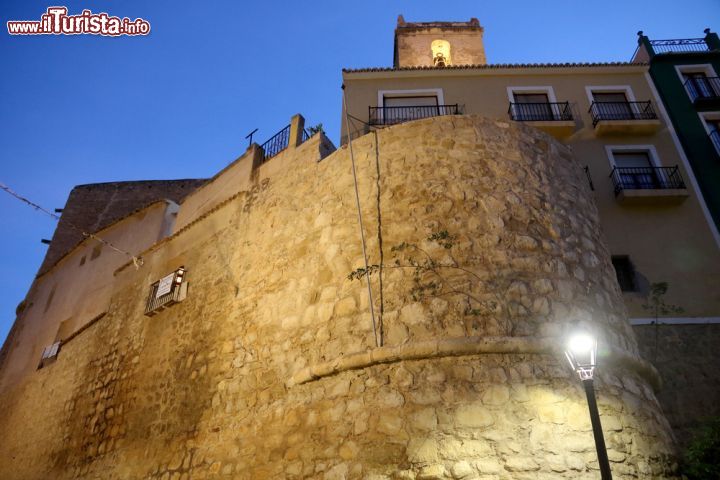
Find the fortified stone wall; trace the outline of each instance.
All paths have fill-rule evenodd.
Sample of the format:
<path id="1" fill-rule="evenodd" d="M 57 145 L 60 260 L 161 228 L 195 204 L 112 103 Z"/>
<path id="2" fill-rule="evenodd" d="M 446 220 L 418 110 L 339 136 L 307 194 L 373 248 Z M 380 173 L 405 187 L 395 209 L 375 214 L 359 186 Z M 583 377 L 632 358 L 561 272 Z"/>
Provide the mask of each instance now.
<path id="1" fill-rule="evenodd" d="M 116 182 L 80 185 L 73 188 L 63 209 L 61 217 L 44 260 L 37 275 L 45 273 L 67 253 L 85 238 L 79 230 L 69 225 L 73 225 L 87 232 L 94 233 L 116 222 L 122 218 L 154 202 L 167 199 L 179 203 L 190 193 L 206 181 L 202 179 L 185 179 L 181 180 L 164 180 Z"/>
<path id="2" fill-rule="evenodd" d="M 677 325 L 661 324 L 659 325 L 638 325 L 633 327 L 643 356 L 657 368 L 663 380 L 663 388 L 658 394 L 658 399 L 669 422 L 680 446 L 684 448 L 707 419 L 720 416 L 720 404 L 717 398 L 717 393 L 720 389 L 718 374 L 720 370 L 720 324 Z"/>
<path id="3" fill-rule="evenodd" d="M 614 478 L 671 478 L 673 449 L 670 431 L 652 389 L 654 371 L 641 361 L 599 230 L 597 214 L 580 167 L 564 146 L 530 127 L 468 116 L 431 118 L 386 129 L 353 142 L 371 264 L 385 264 L 382 276 L 373 275 L 371 283 L 385 345 L 376 348 L 364 284 L 346 277 L 363 264 L 348 147 L 318 161 L 322 138 L 319 134 L 301 147 L 259 166 L 249 189 L 231 195 L 209 212 L 146 253 L 142 269 L 120 268 L 108 314 L 64 347 L 57 361 L 14 390 L 0 393 L 0 478 L 294 479 L 598 478 L 597 465 L 583 389 L 556 352 L 562 336 L 577 321 L 596 329 L 603 349 L 597 389 Z M 188 299 L 150 318 L 142 315 L 149 284 L 183 264 L 188 270 Z M 413 299 L 414 269 L 393 263 L 394 245 L 415 244 L 434 260 L 438 272 L 419 277 L 446 289 L 422 292 Z M 453 240 L 449 248 L 436 241 L 426 238 L 446 230 Z"/>

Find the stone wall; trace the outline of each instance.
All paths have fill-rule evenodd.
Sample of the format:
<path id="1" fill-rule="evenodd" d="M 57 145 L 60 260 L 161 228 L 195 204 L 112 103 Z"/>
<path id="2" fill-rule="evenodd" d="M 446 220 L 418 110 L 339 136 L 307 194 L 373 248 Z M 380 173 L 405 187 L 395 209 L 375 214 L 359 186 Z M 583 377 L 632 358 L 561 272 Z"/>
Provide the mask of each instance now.
<path id="1" fill-rule="evenodd" d="M 720 324 L 681 324 L 677 325 L 661 324 L 659 325 L 637 325 L 633 327 L 643 356 L 657 368 L 663 380 L 663 388 L 658 394 L 658 399 L 681 447 L 686 447 L 693 434 L 707 419 L 720 416 L 720 404 L 716 395 L 720 388 L 720 380 L 718 376 L 720 369 Z"/>
<path id="2" fill-rule="evenodd" d="M 80 185 L 73 188 L 63 209 L 61 217 L 44 260 L 37 275 L 43 275 L 59 260 L 85 238 L 73 225 L 87 232 L 94 233 L 116 222 L 122 218 L 154 202 L 167 199 L 179 203 L 190 193 L 206 181 L 202 179 L 185 179 L 181 180 L 165 180 L 116 182 Z"/>
<path id="3" fill-rule="evenodd" d="M 394 127 L 353 141 L 370 263 L 385 263 L 381 290 L 378 274 L 371 283 L 385 345 L 376 348 L 365 286 L 346 277 L 363 264 L 348 147 L 319 161 L 322 135 L 258 167 L 248 190 L 234 193 L 208 213 L 146 253 L 142 269 L 120 268 L 108 314 L 64 346 L 57 361 L 11 391 L 0 392 L 0 477 L 11 479 L 51 478 L 264 479 L 420 479 L 598 478 L 597 464 L 583 390 L 553 347 L 576 321 L 595 329 L 601 340 L 603 365 L 597 383 L 600 408 L 615 478 L 672 478 L 673 449 L 670 431 L 651 387 L 652 369 L 644 366 L 629 326 L 582 169 L 563 146 L 532 128 L 470 116 L 433 118 Z M 412 297 L 413 269 L 392 264 L 393 245 L 410 242 L 444 265 L 456 262 L 463 269 L 442 267 L 436 282 L 450 291 Z M 183 264 L 188 270 L 188 299 L 150 318 L 142 315 L 149 284 Z M 450 249 L 426 238 L 444 229 L 456 238 Z"/>

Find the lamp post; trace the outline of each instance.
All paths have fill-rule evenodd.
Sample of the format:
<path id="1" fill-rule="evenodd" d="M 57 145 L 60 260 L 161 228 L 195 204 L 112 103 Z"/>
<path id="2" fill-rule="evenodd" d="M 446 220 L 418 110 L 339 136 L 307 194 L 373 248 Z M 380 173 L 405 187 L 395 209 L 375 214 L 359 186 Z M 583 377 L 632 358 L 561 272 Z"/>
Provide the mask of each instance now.
<path id="1" fill-rule="evenodd" d="M 587 399 L 596 448 L 602 480 L 611 480 L 612 477 L 599 415 L 593 383 L 594 369 L 596 365 L 597 341 L 587 333 L 578 333 L 569 338 L 565 354 L 572 368 L 576 372 L 583 383 Z"/>

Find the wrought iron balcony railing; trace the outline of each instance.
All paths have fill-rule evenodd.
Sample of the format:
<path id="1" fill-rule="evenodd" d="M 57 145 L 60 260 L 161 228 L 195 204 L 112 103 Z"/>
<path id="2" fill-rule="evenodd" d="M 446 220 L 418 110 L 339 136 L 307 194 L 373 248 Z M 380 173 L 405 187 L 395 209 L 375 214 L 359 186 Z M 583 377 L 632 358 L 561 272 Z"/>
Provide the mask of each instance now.
<path id="1" fill-rule="evenodd" d="M 614 187 L 615 196 L 624 190 L 637 189 L 685 189 L 686 187 L 677 165 L 673 167 L 615 167 L 610 174 Z"/>
<path id="2" fill-rule="evenodd" d="M 650 43 L 655 54 L 668 53 L 676 53 L 699 52 L 709 51 L 709 47 L 703 38 L 697 38 L 693 39 L 680 39 L 658 40 L 651 40 Z"/>
<path id="3" fill-rule="evenodd" d="M 715 148 L 719 156 L 720 154 L 720 131 L 716 130 L 710 132 L 709 137 Z"/>
<path id="4" fill-rule="evenodd" d="M 693 102 L 700 100 L 720 99 L 720 78 L 716 77 L 700 77 L 696 78 L 689 78 L 685 81 L 684 85 L 690 97 Z"/>
<path id="5" fill-rule="evenodd" d="M 638 102 L 629 102 L 592 102 L 589 112 L 590 112 L 593 122 L 593 126 L 596 126 L 598 122 L 602 121 L 617 120 L 654 120 L 658 118 L 650 101 Z"/>
<path id="6" fill-rule="evenodd" d="M 369 123 L 372 125 L 392 125 L 425 118 L 447 115 L 456 115 L 461 113 L 458 103 L 453 105 L 437 105 L 415 106 L 379 107 L 369 107 Z"/>
<path id="7" fill-rule="evenodd" d="M 512 120 L 519 121 L 572 121 L 573 119 L 570 107 L 568 102 L 561 102 L 551 103 L 547 102 L 541 103 L 512 103 L 511 101 L 508 112 Z"/>

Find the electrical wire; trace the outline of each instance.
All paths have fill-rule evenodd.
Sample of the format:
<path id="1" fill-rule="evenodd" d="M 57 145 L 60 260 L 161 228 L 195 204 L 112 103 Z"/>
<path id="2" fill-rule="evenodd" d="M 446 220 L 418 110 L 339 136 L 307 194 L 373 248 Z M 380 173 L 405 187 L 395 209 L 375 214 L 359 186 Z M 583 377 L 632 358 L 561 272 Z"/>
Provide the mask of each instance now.
<path id="1" fill-rule="evenodd" d="M 131 258 L 136 269 L 143 265 L 143 259 L 117 247 L 110 242 L 92 233 L 87 232 L 66 219 L 65 223 L 72 228 L 82 234 L 85 238 L 90 238 L 102 244 L 115 251 Z M 0 188 L 12 196 L 24 203 L 30 206 L 36 210 L 46 214 L 57 221 L 60 221 L 60 216 L 53 213 L 34 202 L 19 194 L 0 181 Z"/>
<path id="2" fill-rule="evenodd" d="M 376 348 L 380 345 L 378 340 L 374 305 L 370 280 L 368 260 L 366 248 L 366 243 L 362 216 L 360 202 L 355 162 L 352 144 L 352 139 L 348 136 L 348 142 L 353 174 L 356 203 L 363 255 L 364 259 L 366 281 L 369 300 L 369 306 L 371 315 L 374 338 Z M 350 128 L 346 97 L 345 85 L 342 86 L 343 94 L 343 102 L 345 113 L 346 128 L 349 134 Z"/>

